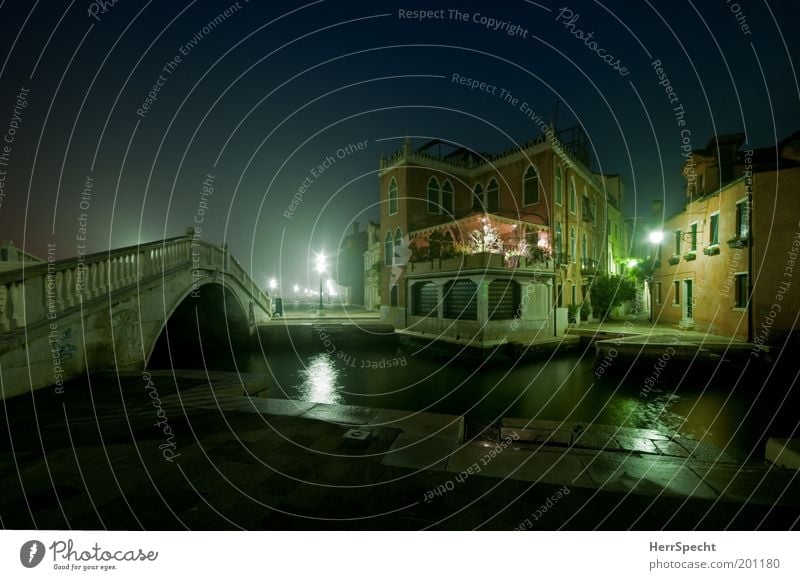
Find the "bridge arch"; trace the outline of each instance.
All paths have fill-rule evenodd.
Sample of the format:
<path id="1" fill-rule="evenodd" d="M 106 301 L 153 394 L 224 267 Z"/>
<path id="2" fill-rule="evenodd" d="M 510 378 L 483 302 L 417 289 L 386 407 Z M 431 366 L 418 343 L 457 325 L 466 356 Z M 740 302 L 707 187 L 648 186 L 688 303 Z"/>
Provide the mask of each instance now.
<path id="1" fill-rule="evenodd" d="M 245 305 L 236 289 L 221 280 L 206 280 L 180 293 L 172 300 L 168 310 L 164 310 L 163 323 L 153 335 L 146 351 L 145 368 L 180 368 L 191 364 L 196 367 L 200 359 L 200 347 L 209 369 L 234 355 L 230 347 L 237 348 L 249 339 L 253 325 L 253 306 L 249 301 Z"/>

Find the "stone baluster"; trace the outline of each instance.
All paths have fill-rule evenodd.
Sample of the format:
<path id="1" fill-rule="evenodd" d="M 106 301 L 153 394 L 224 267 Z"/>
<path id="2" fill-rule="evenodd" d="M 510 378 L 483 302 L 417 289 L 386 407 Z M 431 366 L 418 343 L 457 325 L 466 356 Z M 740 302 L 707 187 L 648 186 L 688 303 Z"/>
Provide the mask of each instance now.
<path id="1" fill-rule="evenodd" d="M 102 261 L 100 262 L 95 262 L 91 264 L 90 285 L 90 291 L 93 298 L 101 295 L 101 290 L 100 286 L 102 283 L 101 279 L 101 275 Z"/>
<path id="2" fill-rule="evenodd" d="M 123 272 L 122 277 L 122 286 L 124 287 L 132 284 L 132 266 L 131 259 L 130 255 L 121 256 L 122 268 Z"/>
<path id="3" fill-rule="evenodd" d="M 73 269 L 66 269 L 64 276 L 64 297 L 65 307 L 71 307 L 75 305 L 75 278 Z"/>
<path id="4" fill-rule="evenodd" d="M 64 271 L 60 271 L 55 273 L 55 287 L 56 307 L 56 311 L 60 311 L 64 309 L 65 305 L 64 300 Z"/>
<path id="5" fill-rule="evenodd" d="M 11 283 L 9 289 L 9 312 L 10 326 L 12 329 L 21 327 L 25 325 L 25 317 L 23 293 L 24 293 L 24 283 Z"/>
<path id="6" fill-rule="evenodd" d="M 95 296 L 102 296 L 105 292 L 105 277 L 106 267 L 105 269 L 106 261 L 99 261 L 94 264 L 95 269 L 94 280 L 95 290 L 93 291 Z"/>

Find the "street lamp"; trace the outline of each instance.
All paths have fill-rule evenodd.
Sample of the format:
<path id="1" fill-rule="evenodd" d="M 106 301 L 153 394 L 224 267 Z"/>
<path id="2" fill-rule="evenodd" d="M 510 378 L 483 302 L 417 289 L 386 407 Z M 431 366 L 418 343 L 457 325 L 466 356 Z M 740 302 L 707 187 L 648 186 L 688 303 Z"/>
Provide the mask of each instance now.
<path id="1" fill-rule="evenodd" d="M 278 284 L 276 279 L 275 278 L 271 278 L 268 283 L 269 289 L 273 291 L 274 292 L 277 287 Z"/>
<path id="2" fill-rule="evenodd" d="M 650 232 L 649 236 L 649 240 L 652 244 L 656 246 L 661 244 L 663 240 L 664 236 L 663 231 L 657 230 Z"/>
<path id="3" fill-rule="evenodd" d="M 294 296 L 296 301 L 298 299 L 299 289 L 300 291 L 299 285 L 295 284 L 293 287 Z"/>
<path id="4" fill-rule="evenodd" d="M 322 296 L 323 286 L 323 282 L 322 277 L 327 268 L 326 259 L 324 252 L 320 252 L 320 253 L 316 255 L 315 262 L 315 267 L 319 275 L 319 311 L 324 309 Z"/>

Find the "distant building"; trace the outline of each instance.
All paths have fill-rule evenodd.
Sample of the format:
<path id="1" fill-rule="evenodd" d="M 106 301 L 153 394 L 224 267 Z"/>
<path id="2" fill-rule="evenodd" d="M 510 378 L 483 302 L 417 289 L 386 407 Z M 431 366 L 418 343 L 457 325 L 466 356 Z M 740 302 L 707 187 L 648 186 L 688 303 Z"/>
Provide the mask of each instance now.
<path id="1" fill-rule="evenodd" d="M 337 257 L 336 274 L 336 281 L 340 287 L 344 288 L 345 296 L 342 297 L 342 302 L 360 306 L 364 304 L 364 253 L 367 248 L 367 239 L 368 235 L 366 231 L 359 231 L 359 222 L 353 222 L 351 234 L 344 237 L 341 243 Z"/>
<path id="2" fill-rule="evenodd" d="M 608 232 L 607 239 L 606 269 L 609 274 L 620 275 L 624 271 L 626 262 L 630 256 L 630 224 L 625 218 L 622 211 L 622 205 L 624 194 L 624 185 L 619 175 L 604 175 L 603 178 L 607 194 L 608 205 L 606 231 Z"/>
<path id="3" fill-rule="evenodd" d="M 381 206 L 381 235 L 384 245 L 381 302 L 382 317 L 396 327 L 488 342 L 500 340 L 510 333 L 551 336 L 555 331 L 552 308 L 580 304 L 587 298 L 592 277 L 606 270 L 607 248 L 606 228 L 608 221 L 606 193 L 613 181 L 620 203 L 622 184 L 590 170 L 589 141 L 576 127 L 562 139 L 549 132 L 519 148 L 495 155 L 483 155 L 436 140 L 414 150 L 410 141 L 380 164 Z"/>
<path id="4" fill-rule="evenodd" d="M 26 265 L 31 265 L 44 262 L 42 259 L 37 257 L 14 246 L 13 242 L 7 241 L 3 241 L 0 245 L 0 272 L 19 269 Z"/>
<path id="5" fill-rule="evenodd" d="M 382 246 L 380 239 L 380 225 L 370 221 L 367 227 L 367 250 L 363 253 L 364 276 L 364 307 L 368 310 L 377 310 L 380 306 L 380 297 L 382 258 L 381 250 Z"/>
<path id="6" fill-rule="evenodd" d="M 659 320 L 712 333 L 739 337 L 766 344 L 784 340 L 796 326 L 795 318 L 800 306 L 800 280 L 793 278 L 800 269 L 800 201 L 800 131 L 773 146 L 760 149 L 743 149 L 744 134 L 725 135 L 712 138 L 704 149 L 695 150 L 684 167 L 686 205 L 682 211 L 666 220 L 663 227 L 664 239 L 657 253 L 653 281 L 654 314 Z"/>

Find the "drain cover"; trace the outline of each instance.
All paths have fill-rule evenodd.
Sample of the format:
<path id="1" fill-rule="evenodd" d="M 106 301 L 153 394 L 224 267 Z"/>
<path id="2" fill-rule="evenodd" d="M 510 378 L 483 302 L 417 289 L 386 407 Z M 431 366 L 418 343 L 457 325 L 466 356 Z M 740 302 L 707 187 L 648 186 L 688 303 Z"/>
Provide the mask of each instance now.
<path id="1" fill-rule="evenodd" d="M 371 431 L 364 429 L 350 429 L 344 433 L 343 438 L 352 440 L 361 441 L 365 441 L 371 436 Z"/>

